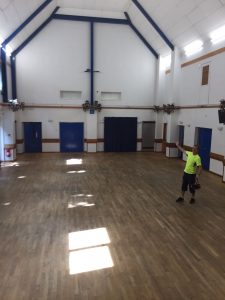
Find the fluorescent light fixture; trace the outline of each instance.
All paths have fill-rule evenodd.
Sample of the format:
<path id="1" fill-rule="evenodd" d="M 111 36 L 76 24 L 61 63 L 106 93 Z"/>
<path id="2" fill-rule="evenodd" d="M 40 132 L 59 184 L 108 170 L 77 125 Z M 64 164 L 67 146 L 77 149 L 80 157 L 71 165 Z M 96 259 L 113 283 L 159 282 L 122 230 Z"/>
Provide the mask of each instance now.
<path id="1" fill-rule="evenodd" d="M 169 56 L 162 57 L 161 60 L 161 69 L 165 70 L 170 69 L 171 65 L 171 55 L 167 55 Z"/>
<path id="2" fill-rule="evenodd" d="M 191 43 L 184 47 L 184 49 L 186 56 L 190 56 L 199 52 L 203 49 L 203 42 L 200 40 L 195 40 L 195 41 Z"/>
<path id="3" fill-rule="evenodd" d="M 225 40 L 225 25 L 217 29 L 210 33 L 211 41 L 214 44 L 216 44 L 224 40 Z"/>

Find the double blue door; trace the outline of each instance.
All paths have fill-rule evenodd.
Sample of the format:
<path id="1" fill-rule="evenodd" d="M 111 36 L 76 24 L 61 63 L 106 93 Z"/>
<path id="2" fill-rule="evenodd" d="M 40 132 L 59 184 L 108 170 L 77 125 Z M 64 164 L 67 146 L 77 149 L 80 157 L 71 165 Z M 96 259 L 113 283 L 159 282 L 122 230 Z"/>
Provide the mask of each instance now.
<path id="1" fill-rule="evenodd" d="M 105 117 L 104 122 L 104 151 L 107 152 L 135 152 L 137 149 L 137 118 L 135 117 Z"/>
<path id="2" fill-rule="evenodd" d="M 35 153 L 42 152 L 42 126 L 41 122 L 24 122 L 24 142 L 25 152 L 28 153 Z"/>
<path id="3" fill-rule="evenodd" d="M 212 129 L 204 128 L 198 128 L 198 138 L 199 150 L 199 154 L 201 158 L 202 162 L 202 165 L 205 170 L 209 170 L 210 160 L 211 145 L 212 133 Z"/>
<path id="4" fill-rule="evenodd" d="M 84 148 L 84 128 L 83 123 L 69 123 L 61 122 L 60 125 L 60 151 L 63 152 L 83 152 Z"/>

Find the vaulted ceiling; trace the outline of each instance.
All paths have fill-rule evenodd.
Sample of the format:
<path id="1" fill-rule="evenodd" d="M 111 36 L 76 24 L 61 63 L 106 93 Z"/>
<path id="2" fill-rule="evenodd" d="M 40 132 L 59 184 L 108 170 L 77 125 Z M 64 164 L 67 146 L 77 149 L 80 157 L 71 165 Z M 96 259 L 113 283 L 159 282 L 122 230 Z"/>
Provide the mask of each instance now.
<path id="1" fill-rule="evenodd" d="M 209 33 L 213 30 L 225 24 L 225 0 L 139 0 L 139 2 L 153 19 L 173 44 L 182 49 L 187 44 L 192 41 L 199 38 L 205 41 L 209 40 Z M 53 0 L 9 45 L 14 49 L 21 43 L 49 16 L 56 6 L 60 6 L 58 13 L 72 14 L 90 16 L 99 16 L 119 18 L 125 18 L 124 11 L 127 11 L 134 25 L 159 54 L 165 55 L 169 52 L 169 48 L 163 40 L 133 2 L 132 0 Z M 29 16 L 45 1 L 43 0 L 0 0 L 0 36 L 4 40 Z"/>

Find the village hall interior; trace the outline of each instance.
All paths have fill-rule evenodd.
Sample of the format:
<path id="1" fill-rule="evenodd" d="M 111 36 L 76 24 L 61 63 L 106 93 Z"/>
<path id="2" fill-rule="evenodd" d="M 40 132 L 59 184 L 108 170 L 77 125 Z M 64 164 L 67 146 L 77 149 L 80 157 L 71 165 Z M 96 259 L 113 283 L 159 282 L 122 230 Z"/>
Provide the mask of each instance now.
<path id="1" fill-rule="evenodd" d="M 225 49 L 225 0 L 0 0 L 0 300 L 225 300 Z"/>

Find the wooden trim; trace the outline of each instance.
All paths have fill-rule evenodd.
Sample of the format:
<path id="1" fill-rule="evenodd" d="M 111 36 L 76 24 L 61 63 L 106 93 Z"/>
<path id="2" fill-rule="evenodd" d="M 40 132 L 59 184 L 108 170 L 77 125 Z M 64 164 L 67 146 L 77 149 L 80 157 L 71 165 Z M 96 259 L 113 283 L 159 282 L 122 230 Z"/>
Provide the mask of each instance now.
<path id="1" fill-rule="evenodd" d="M 163 139 L 154 139 L 154 142 L 157 143 L 163 143 Z"/>
<path id="2" fill-rule="evenodd" d="M 102 109 L 128 109 L 143 110 L 152 110 L 155 108 L 152 106 L 142 106 L 144 107 L 140 106 L 119 106 L 121 107 L 115 106 L 116 107 L 111 106 L 107 107 L 108 106 L 103 106 Z"/>
<path id="3" fill-rule="evenodd" d="M 17 139 L 16 142 L 17 146 L 19 144 L 23 144 L 24 142 L 24 140 L 22 139 Z"/>
<path id="4" fill-rule="evenodd" d="M 191 146 L 183 145 L 184 150 L 188 151 L 192 151 L 192 147 Z"/>
<path id="5" fill-rule="evenodd" d="M 5 144 L 4 147 L 4 149 L 15 149 L 16 147 L 16 145 L 14 144 Z"/>
<path id="6" fill-rule="evenodd" d="M 219 154 L 214 153 L 210 153 L 210 158 L 212 159 L 216 159 L 214 160 L 220 161 L 224 163 L 224 156 Z"/>
<path id="7" fill-rule="evenodd" d="M 177 148 L 175 143 L 170 143 L 166 142 L 166 147 L 171 148 Z"/>
<path id="8" fill-rule="evenodd" d="M 95 144 L 99 141 L 96 139 L 85 139 L 85 142 L 89 144 Z"/>
<path id="9" fill-rule="evenodd" d="M 210 52 L 209 53 L 199 57 L 193 60 L 186 62 L 182 64 L 181 63 L 181 68 L 197 63 L 201 61 L 209 58 L 222 53 L 225 52 L 225 47 L 218 49 L 214 51 Z"/>
<path id="10" fill-rule="evenodd" d="M 42 143 L 60 143 L 60 139 L 42 139 Z"/>
<path id="11" fill-rule="evenodd" d="M 49 109 L 47 108 L 53 109 L 51 108 L 64 109 L 82 109 L 82 106 L 72 106 L 56 105 L 26 105 L 25 103 L 25 109 L 28 108 L 44 108 Z"/>
<path id="12" fill-rule="evenodd" d="M 99 143 L 103 143 L 102 142 L 104 143 L 104 138 L 101 138 L 97 139 L 98 144 Z"/>
<path id="13" fill-rule="evenodd" d="M 166 76 L 167 75 L 171 73 L 171 70 L 169 69 L 165 71 Z"/>
<path id="14" fill-rule="evenodd" d="M 177 106 L 174 108 L 179 109 L 193 109 L 208 108 L 220 108 L 220 105 L 218 104 L 209 104 L 207 105 L 192 105 L 188 106 L 190 105 L 182 106 Z"/>

